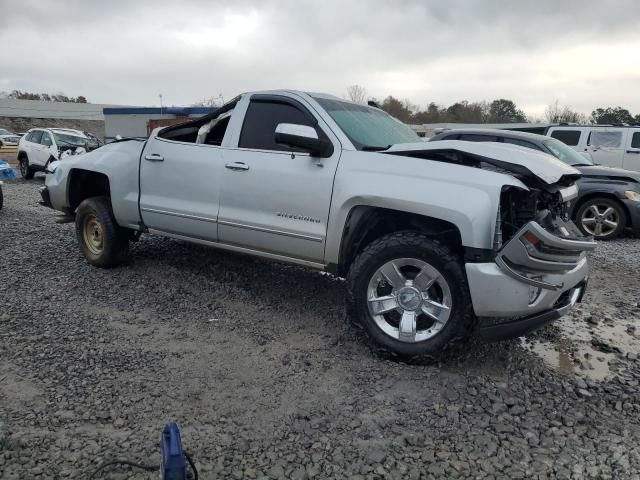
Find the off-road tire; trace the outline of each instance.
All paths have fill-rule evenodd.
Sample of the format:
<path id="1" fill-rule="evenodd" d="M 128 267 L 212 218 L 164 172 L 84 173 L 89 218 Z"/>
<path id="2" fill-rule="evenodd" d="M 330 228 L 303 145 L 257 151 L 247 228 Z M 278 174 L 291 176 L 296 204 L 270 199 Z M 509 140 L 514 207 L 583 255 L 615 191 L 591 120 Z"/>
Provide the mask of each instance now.
<path id="1" fill-rule="evenodd" d="M 117 225 L 113 213 L 109 197 L 102 196 L 89 198 L 83 201 L 77 209 L 75 218 L 76 236 L 82 252 L 89 264 L 102 268 L 111 268 L 122 264 L 128 259 L 129 247 L 129 235 L 127 230 Z M 101 228 L 102 236 L 102 245 L 98 252 L 86 243 L 84 230 L 88 221 L 97 222 Z"/>
<path id="2" fill-rule="evenodd" d="M 29 166 L 29 161 L 27 156 L 26 154 L 19 158 L 20 170 L 21 174 L 23 178 L 28 180 L 33 179 L 35 172 L 36 171 Z"/>
<path id="3" fill-rule="evenodd" d="M 595 197 L 588 200 L 580 206 L 575 215 L 574 222 L 582 232 L 584 234 L 588 236 L 592 236 L 597 240 L 611 240 L 617 237 L 623 233 L 628 223 L 628 217 L 624 207 L 619 203 L 611 199 L 603 197 Z M 582 221 L 583 213 L 593 205 L 610 207 L 614 209 L 619 218 L 618 225 L 612 232 L 605 235 L 595 235 L 587 230 L 585 228 Z"/>
<path id="4" fill-rule="evenodd" d="M 408 231 L 401 231 L 384 236 L 371 243 L 357 256 L 350 268 L 347 277 L 347 305 L 348 313 L 355 324 L 362 327 L 372 342 L 375 349 L 405 358 L 418 357 L 426 357 L 437 358 L 450 346 L 454 343 L 468 338 L 474 328 L 476 319 L 472 309 L 472 304 L 463 265 L 462 259 L 438 241 L 418 232 Z M 452 297 L 452 310 L 449 319 L 443 328 L 436 336 L 419 342 L 411 343 L 402 342 L 387 335 L 379 328 L 369 313 L 367 302 L 367 285 L 378 268 L 390 260 L 407 257 L 424 260 L 439 270 L 450 286 Z"/>

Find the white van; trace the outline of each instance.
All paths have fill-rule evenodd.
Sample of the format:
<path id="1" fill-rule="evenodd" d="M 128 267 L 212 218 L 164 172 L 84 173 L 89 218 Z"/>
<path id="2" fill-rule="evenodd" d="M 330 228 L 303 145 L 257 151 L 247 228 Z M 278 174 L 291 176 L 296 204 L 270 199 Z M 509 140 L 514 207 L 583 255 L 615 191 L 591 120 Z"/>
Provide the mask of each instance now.
<path id="1" fill-rule="evenodd" d="M 558 139 L 597 164 L 626 169 L 640 172 L 640 126 L 620 126 L 598 125 L 580 126 L 561 125 L 548 128 L 546 135 Z"/>

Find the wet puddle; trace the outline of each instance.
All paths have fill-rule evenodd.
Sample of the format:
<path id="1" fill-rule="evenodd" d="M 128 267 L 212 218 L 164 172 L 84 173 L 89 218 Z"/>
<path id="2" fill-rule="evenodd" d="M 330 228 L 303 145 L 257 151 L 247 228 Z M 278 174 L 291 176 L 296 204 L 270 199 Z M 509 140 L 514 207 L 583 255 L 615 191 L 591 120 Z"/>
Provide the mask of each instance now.
<path id="1" fill-rule="evenodd" d="M 624 362 L 627 355 L 640 355 L 640 319 L 636 318 L 624 319 L 617 321 L 610 320 L 611 317 L 603 316 L 593 323 L 588 323 L 579 311 L 573 314 L 559 320 L 555 324 L 560 331 L 551 338 L 536 336 L 532 338 L 523 337 L 521 340 L 523 347 L 540 357 L 546 365 L 564 373 L 572 373 L 598 381 L 604 380 L 615 375 Z"/>

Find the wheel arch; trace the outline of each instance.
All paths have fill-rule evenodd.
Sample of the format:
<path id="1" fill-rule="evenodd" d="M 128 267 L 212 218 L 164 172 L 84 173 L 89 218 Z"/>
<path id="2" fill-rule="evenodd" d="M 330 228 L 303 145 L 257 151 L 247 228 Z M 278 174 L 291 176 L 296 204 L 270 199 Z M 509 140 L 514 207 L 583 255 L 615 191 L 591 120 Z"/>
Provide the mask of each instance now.
<path id="1" fill-rule="evenodd" d="M 419 232 L 434 238 L 438 238 L 454 252 L 462 254 L 463 250 L 462 236 L 456 225 L 448 221 L 437 218 L 419 214 L 374 206 L 359 205 L 354 207 L 349 212 L 342 233 L 339 250 L 338 263 L 333 269 L 339 275 L 344 276 L 357 255 L 372 242 L 378 238 L 391 233 L 408 230 Z"/>
<path id="2" fill-rule="evenodd" d="M 67 188 L 67 203 L 71 212 L 75 212 L 82 201 L 90 197 L 103 196 L 110 198 L 110 185 L 108 176 L 103 173 L 81 169 L 73 168 L 69 173 Z"/>

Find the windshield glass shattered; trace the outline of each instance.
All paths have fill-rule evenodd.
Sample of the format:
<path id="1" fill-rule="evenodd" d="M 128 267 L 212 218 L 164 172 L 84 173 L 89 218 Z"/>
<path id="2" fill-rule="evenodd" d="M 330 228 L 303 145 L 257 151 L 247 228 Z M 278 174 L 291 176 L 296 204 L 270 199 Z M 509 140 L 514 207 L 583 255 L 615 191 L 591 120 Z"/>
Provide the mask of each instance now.
<path id="1" fill-rule="evenodd" d="M 58 132 L 53 132 L 55 139 L 57 144 L 60 144 L 68 146 L 85 146 L 90 143 L 90 139 L 84 137 L 67 134 L 57 133 Z"/>
<path id="2" fill-rule="evenodd" d="M 411 128 L 381 110 L 362 105 L 332 99 L 313 97 L 321 105 L 344 132 L 358 150 L 377 149 L 383 149 L 393 144 L 417 142 L 423 141 Z"/>

